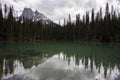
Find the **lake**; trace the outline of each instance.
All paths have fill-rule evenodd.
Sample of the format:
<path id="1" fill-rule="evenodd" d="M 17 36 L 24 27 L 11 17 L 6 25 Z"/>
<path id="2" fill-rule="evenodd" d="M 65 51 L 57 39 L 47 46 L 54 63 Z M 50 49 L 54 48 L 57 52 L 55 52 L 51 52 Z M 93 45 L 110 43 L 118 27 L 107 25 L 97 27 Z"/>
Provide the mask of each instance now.
<path id="1" fill-rule="evenodd" d="M 40 42 L 1 42 L 0 45 L 0 79 L 3 80 L 120 80 L 120 44 L 108 43 L 91 43 L 83 42 L 85 43 L 75 42 L 77 43 L 69 42 L 54 42 L 42 41 Z"/>

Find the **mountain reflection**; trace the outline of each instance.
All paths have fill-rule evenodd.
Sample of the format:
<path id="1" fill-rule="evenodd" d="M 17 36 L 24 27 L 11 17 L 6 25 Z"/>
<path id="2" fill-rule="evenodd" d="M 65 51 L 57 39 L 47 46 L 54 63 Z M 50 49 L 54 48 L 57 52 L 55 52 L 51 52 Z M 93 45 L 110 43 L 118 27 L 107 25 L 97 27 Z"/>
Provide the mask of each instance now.
<path id="1" fill-rule="evenodd" d="M 1 72 L 0 72 L 2 76 L 1 76 L 3 80 L 12 80 L 14 78 L 20 80 L 20 79 L 26 80 L 28 80 L 30 78 L 34 80 L 46 80 L 52 77 L 55 78 L 52 80 L 60 80 L 64 79 L 71 80 L 69 79 L 76 80 L 80 80 L 78 79 L 87 80 L 105 80 L 103 79 L 110 80 L 114 80 L 120 73 L 119 74 L 119 69 L 117 64 L 115 65 L 111 65 L 110 63 L 106 64 L 104 62 L 100 62 L 92 57 L 85 57 L 87 56 L 81 57 L 76 55 L 72 56 L 68 56 L 67 54 L 61 52 L 60 54 L 54 55 L 53 56 L 48 58 L 44 57 L 43 58 L 39 56 L 35 56 L 24 61 L 25 60 L 15 59 L 4 59 L 3 62 L 1 70 Z M 56 76 L 54 73 L 54 71 L 57 74 Z M 23 79 L 23 75 L 24 75 L 24 79 Z M 31 77 L 31 75 L 33 76 L 35 77 Z M 59 78 L 59 79 L 56 78 L 60 77 Z M 38 77 L 41 76 L 43 77 Z M 47 69 L 47 73 L 46 71 Z M 77 76 L 78 75 L 80 76 Z"/>
<path id="2" fill-rule="evenodd" d="M 2 49 L 3 51 L 0 50 L 0 79 L 5 80 L 32 80 L 30 79 L 35 80 L 119 80 L 120 78 L 120 71 L 119 73 L 120 67 L 120 53 L 119 46 L 114 46 L 98 45 L 94 44 L 90 45 L 82 44 L 83 45 L 73 44 L 74 45 L 68 44 L 49 44 L 50 47 L 48 47 L 48 43 L 44 44 L 36 44 L 35 47 L 31 44 L 27 47 L 23 46 L 24 50 L 19 48 L 22 46 L 20 46 L 16 48 L 13 45 L 11 48 L 7 46 L 7 49 L 6 47 Z M 30 47 L 31 47 L 31 49 L 27 48 Z M 8 54 L 7 52 L 8 50 Z"/>

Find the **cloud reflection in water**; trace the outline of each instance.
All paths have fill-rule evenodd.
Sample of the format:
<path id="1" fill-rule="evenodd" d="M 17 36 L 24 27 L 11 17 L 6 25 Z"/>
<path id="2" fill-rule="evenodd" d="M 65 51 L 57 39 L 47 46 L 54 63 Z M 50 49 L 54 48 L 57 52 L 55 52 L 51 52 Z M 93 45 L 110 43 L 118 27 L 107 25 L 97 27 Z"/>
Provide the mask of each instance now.
<path id="1" fill-rule="evenodd" d="M 75 57 L 74 56 L 69 58 L 69 59 L 65 57 L 65 54 L 61 53 L 57 55 L 55 55 L 52 57 L 48 59 L 44 62 L 36 66 L 34 64 L 33 67 L 28 69 L 25 69 L 23 65 L 19 60 L 15 60 L 14 63 L 14 72 L 11 74 L 3 75 L 3 80 L 13 80 L 13 77 L 16 80 L 117 80 L 117 76 L 119 76 L 119 74 L 120 74 L 118 69 L 117 66 L 113 67 L 115 68 L 111 70 L 109 67 L 106 72 L 106 77 L 105 74 L 105 69 L 103 65 L 102 66 L 102 62 L 100 68 L 100 69 L 96 67 L 94 60 L 93 63 L 92 61 L 93 65 L 91 70 L 91 60 L 90 58 L 86 59 L 88 60 L 87 66 L 86 68 L 86 63 L 82 61 L 84 60 L 82 59 L 79 60 L 79 65 L 76 65 Z M 4 59 L 4 65 L 6 61 Z M 4 66 L 3 68 L 5 68 Z"/>

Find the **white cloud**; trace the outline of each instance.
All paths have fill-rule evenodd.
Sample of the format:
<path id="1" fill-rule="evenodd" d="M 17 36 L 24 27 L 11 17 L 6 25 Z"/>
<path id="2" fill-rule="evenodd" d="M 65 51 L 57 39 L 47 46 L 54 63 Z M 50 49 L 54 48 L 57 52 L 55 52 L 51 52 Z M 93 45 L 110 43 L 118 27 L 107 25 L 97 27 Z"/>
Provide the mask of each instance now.
<path id="1" fill-rule="evenodd" d="M 94 7 L 95 11 L 98 11 L 101 6 L 103 9 L 103 11 L 107 2 L 111 5 L 114 5 L 116 8 L 116 10 L 120 9 L 120 0 L 83 0 L 85 1 L 81 0 L 2 0 L 2 4 L 12 5 L 13 3 L 15 10 L 20 11 L 21 11 L 25 8 L 23 7 L 29 7 L 33 9 L 33 10 L 37 10 L 42 13 L 44 14 L 54 21 L 57 22 L 60 20 L 64 20 L 62 19 L 67 18 L 68 14 L 70 13 L 72 17 L 75 17 L 75 14 L 80 13 L 82 14 L 86 12 L 84 11 L 91 11 L 92 7 L 93 9 Z"/>

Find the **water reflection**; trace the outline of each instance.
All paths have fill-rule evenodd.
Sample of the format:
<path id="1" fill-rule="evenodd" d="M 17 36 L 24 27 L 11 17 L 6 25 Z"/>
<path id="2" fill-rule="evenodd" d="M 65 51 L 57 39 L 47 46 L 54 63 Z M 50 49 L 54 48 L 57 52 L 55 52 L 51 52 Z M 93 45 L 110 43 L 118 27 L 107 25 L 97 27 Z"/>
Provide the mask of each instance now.
<path id="1" fill-rule="evenodd" d="M 120 67 L 120 47 L 119 45 L 115 46 L 117 45 L 92 44 L 85 44 L 57 43 L 27 43 L 21 44 L 11 43 L 13 44 L 0 45 L 0 79 L 5 80 L 120 80 L 120 71 L 119 73 Z"/>
<path id="2" fill-rule="evenodd" d="M 67 55 L 63 53 L 62 53 L 55 55 L 47 59 L 43 62 L 36 65 L 34 63 L 30 63 L 32 64 L 32 67 L 30 68 L 25 68 L 23 64 L 25 63 L 19 60 L 15 60 L 12 62 L 13 66 L 12 65 L 13 69 L 9 69 L 12 67 L 8 65 L 12 63 L 10 62 L 7 61 L 9 60 L 4 60 L 3 63 L 3 70 L 2 79 L 5 80 L 13 80 L 13 77 L 16 80 L 115 80 L 120 74 L 119 70 L 117 66 L 111 67 L 110 65 L 107 67 L 102 63 L 97 62 L 93 59 L 90 57 L 85 57 L 77 59 L 76 60 L 76 56 L 67 57 Z M 32 60 L 34 60 L 33 58 Z"/>

